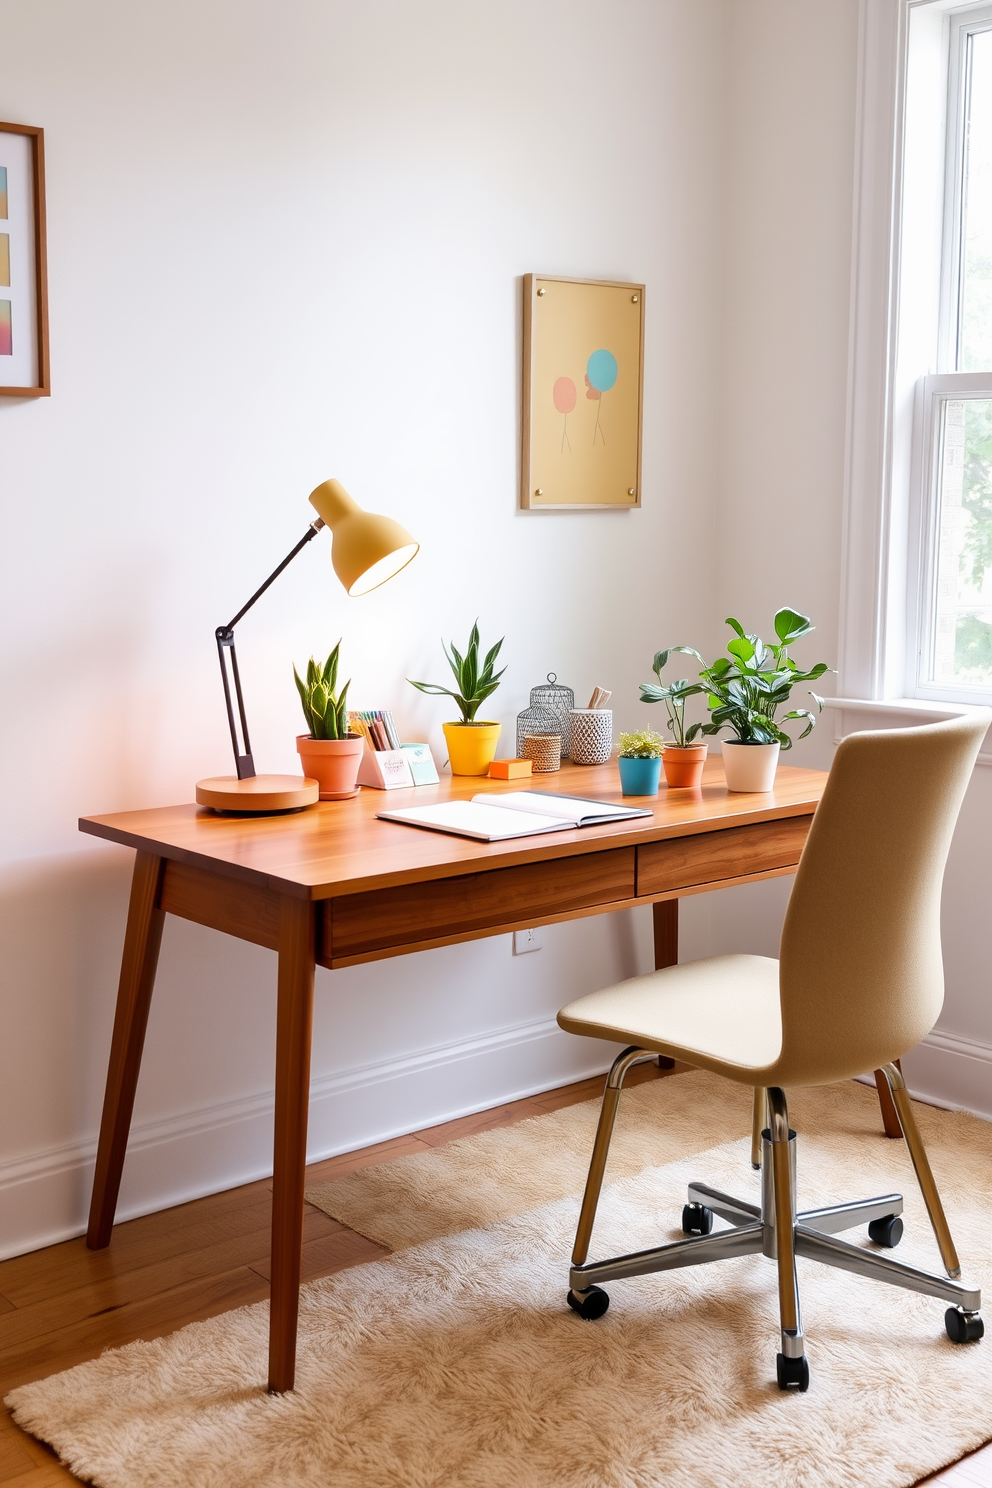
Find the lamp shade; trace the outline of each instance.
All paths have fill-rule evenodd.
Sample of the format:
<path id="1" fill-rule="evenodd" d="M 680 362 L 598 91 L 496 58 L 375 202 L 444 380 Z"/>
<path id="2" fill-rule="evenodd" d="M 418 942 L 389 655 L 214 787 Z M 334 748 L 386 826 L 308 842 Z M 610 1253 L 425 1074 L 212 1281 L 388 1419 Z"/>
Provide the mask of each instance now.
<path id="1" fill-rule="evenodd" d="M 332 534 L 332 563 L 339 580 L 350 596 L 361 595 L 381 585 L 407 565 L 419 550 L 419 545 L 401 525 L 390 518 L 362 510 L 336 479 L 329 479 L 316 488 L 308 498 Z"/>

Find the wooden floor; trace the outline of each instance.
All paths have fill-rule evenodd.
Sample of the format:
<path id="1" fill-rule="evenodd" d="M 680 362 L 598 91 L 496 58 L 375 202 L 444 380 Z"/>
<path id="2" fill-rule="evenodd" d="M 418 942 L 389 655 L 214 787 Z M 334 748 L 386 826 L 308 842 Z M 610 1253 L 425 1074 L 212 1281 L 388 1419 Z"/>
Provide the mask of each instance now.
<path id="1" fill-rule="evenodd" d="M 93 1358 L 107 1348 L 165 1335 L 187 1324 L 263 1298 L 267 1295 L 271 1181 L 265 1180 L 116 1226 L 111 1247 L 101 1252 L 88 1251 L 82 1237 L 0 1263 L 0 1398 L 15 1386 Z M 598 1077 L 312 1165 L 307 1171 L 310 1182 L 321 1182 L 366 1166 L 600 1095 L 603 1081 Z M 384 1255 L 383 1248 L 307 1204 L 304 1230 L 303 1279 L 311 1279 Z M 18 1430 L 5 1410 L 0 1415 L 0 1483 L 22 1488 L 49 1488 L 78 1482 L 45 1446 Z M 963 1488 L 992 1488 L 992 1445 L 959 1462 L 928 1482 Z M 626 1084 L 662 1077 L 666 1072 L 645 1064 L 631 1071 Z M 873 1479 L 867 1463 L 863 1482 L 869 1488 Z"/>

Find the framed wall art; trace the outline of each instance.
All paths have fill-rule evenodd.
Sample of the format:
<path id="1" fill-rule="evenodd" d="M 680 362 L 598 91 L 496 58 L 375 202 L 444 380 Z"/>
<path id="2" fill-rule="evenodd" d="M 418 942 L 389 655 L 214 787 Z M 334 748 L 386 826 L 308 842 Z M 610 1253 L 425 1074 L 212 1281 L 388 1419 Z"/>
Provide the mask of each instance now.
<path id="1" fill-rule="evenodd" d="M 50 392 L 49 373 L 43 131 L 39 128 L 0 122 L 0 396 L 47 396 Z"/>
<path id="2" fill-rule="evenodd" d="M 641 505 L 641 452 L 644 286 L 631 283 L 585 280 L 530 274 L 524 276 L 523 394 L 521 482 L 521 507 L 530 510 L 579 510 L 632 509 Z"/>

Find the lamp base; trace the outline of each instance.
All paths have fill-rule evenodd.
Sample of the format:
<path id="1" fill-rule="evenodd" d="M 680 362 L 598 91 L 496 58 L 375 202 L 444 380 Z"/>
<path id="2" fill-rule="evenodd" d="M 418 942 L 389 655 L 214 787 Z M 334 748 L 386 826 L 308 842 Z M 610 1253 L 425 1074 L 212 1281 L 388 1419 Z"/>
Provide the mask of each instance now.
<path id="1" fill-rule="evenodd" d="M 195 797 L 197 804 L 224 812 L 263 814 L 284 811 L 299 810 L 317 803 L 319 798 L 319 783 L 312 778 L 287 775 L 261 775 L 243 779 L 232 776 L 212 777 L 196 782 Z"/>

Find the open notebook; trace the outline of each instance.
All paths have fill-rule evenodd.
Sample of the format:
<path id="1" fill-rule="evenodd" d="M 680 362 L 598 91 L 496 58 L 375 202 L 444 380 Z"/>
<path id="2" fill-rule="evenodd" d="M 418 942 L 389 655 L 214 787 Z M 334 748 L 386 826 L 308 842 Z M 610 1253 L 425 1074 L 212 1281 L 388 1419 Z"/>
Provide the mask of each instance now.
<path id="1" fill-rule="evenodd" d="M 479 794 L 468 801 L 461 800 L 383 811 L 376 814 L 381 819 L 491 842 L 516 837 L 653 815 L 650 810 L 538 791 L 521 791 L 496 795 L 492 793 Z"/>

